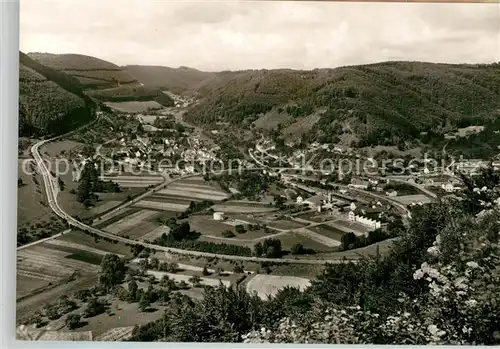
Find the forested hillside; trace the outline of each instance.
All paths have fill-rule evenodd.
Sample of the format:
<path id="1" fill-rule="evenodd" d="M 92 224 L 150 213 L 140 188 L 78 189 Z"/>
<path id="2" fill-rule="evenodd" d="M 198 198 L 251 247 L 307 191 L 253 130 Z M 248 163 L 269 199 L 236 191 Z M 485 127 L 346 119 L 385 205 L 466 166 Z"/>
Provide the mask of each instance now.
<path id="1" fill-rule="evenodd" d="M 149 87 L 154 87 L 162 90 L 166 90 L 176 94 L 180 94 L 197 89 L 201 83 L 214 75 L 215 73 L 200 71 L 196 69 L 185 67 L 173 68 L 161 66 L 128 65 L 122 68 L 127 72 L 134 77 L 140 82 Z"/>
<path id="2" fill-rule="evenodd" d="M 84 95 L 79 82 L 74 78 L 63 73 L 42 65 L 20 52 L 20 71 L 19 83 L 20 87 L 19 106 L 19 135 L 24 136 L 36 136 L 63 133 L 89 121 L 93 116 L 94 104 L 90 98 Z"/>
<path id="3" fill-rule="evenodd" d="M 78 80 L 80 84 L 87 94 L 102 101 L 111 101 L 115 102 L 126 101 L 156 101 L 165 106 L 173 106 L 173 100 L 167 95 L 156 88 L 144 86 L 134 77 L 115 64 L 90 56 L 74 54 L 29 53 L 30 57 L 42 64 L 64 73 Z"/>
<path id="4" fill-rule="evenodd" d="M 282 290 L 273 298 L 266 300 L 247 294 L 244 289 L 207 289 L 200 300 L 180 299 L 172 295 L 162 319 L 137 328 L 132 341 L 174 341 L 276 343 L 365 344 L 448 344 L 487 345 L 500 344 L 500 218 L 498 202 L 500 195 L 500 174 L 491 168 L 483 171 L 481 175 L 464 179 L 466 189 L 460 194 L 462 200 L 446 201 L 424 205 L 413 211 L 410 227 L 400 229 L 399 235 L 389 253 L 383 257 L 378 255 L 358 263 L 330 264 L 305 292 L 290 288 Z"/>
<path id="5" fill-rule="evenodd" d="M 345 134 L 352 134 L 352 138 L 361 146 L 376 144 L 393 145 L 418 138 L 421 132 L 433 132 L 442 134 L 454 128 L 483 123 L 499 115 L 500 103 L 500 65 L 459 65 L 412 62 L 387 62 L 376 64 L 307 71 L 281 70 L 253 70 L 233 72 L 222 72 L 203 82 L 198 90 L 203 98 L 200 103 L 189 112 L 188 120 L 200 124 L 212 124 L 218 121 L 229 122 L 236 126 L 251 127 L 252 121 L 271 116 L 284 121 L 281 129 L 296 121 L 311 115 L 319 115 L 306 120 L 312 125 L 302 125 L 310 131 L 304 136 L 310 140 L 336 141 Z"/>

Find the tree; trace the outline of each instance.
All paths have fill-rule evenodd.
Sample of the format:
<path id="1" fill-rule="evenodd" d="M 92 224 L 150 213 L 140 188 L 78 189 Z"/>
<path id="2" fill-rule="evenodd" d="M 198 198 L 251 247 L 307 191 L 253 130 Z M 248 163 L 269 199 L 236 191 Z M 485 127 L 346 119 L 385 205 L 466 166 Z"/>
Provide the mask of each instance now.
<path id="1" fill-rule="evenodd" d="M 134 279 L 128 283 L 128 299 L 133 302 L 137 300 L 137 294 L 138 286 Z"/>
<path id="2" fill-rule="evenodd" d="M 149 297 L 145 295 L 144 293 L 139 302 L 139 307 L 140 311 L 144 312 L 145 311 L 148 309 L 151 303 Z"/>
<path id="3" fill-rule="evenodd" d="M 21 177 L 19 177 L 17 183 L 18 188 L 23 186 L 24 184 L 24 183 Z"/>
<path id="4" fill-rule="evenodd" d="M 67 327 L 71 330 L 76 328 L 80 325 L 80 321 L 81 317 L 79 314 L 68 314 L 68 315 L 65 320 L 65 323 Z"/>
<path id="5" fill-rule="evenodd" d="M 264 249 L 262 243 L 259 242 L 254 245 L 254 255 L 258 257 L 261 257 L 264 253 Z"/>
<path id="6" fill-rule="evenodd" d="M 244 271 L 243 267 L 240 265 L 235 265 L 233 269 L 233 272 L 236 273 L 243 273 Z"/>
<path id="7" fill-rule="evenodd" d="M 238 234 L 242 234 L 245 233 L 245 229 L 243 225 L 239 224 L 235 226 L 235 230 Z"/>
<path id="8" fill-rule="evenodd" d="M 149 265 L 151 269 L 157 270 L 159 265 L 159 261 L 158 258 L 154 257 L 153 257 L 150 262 L 150 265 Z"/>
<path id="9" fill-rule="evenodd" d="M 291 249 L 291 253 L 295 255 L 303 254 L 305 250 L 303 245 L 299 243 L 297 243 L 293 245 Z"/>
<path id="10" fill-rule="evenodd" d="M 204 266 L 202 271 L 202 275 L 205 276 L 211 275 L 210 274 L 210 273 L 207 268 L 207 266 Z"/>
<path id="11" fill-rule="evenodd" d="M 120 259 L 117 255 L 113 254 L 106 254 L 101 263 L 101 273 L 99 279 L 101 285 L 107 290 L 111 289 L 114 286 L 120 284 L 123 280 L 125 276 L 126 271 L 126 267 L 124 261 Z"/>
<path id="12" fill-rule="evenodd" d="M 284 197 L 280 195 L 276 195 L 275 197 L 274 195 L 274 204 L 276 208 L 282 209 L 284 206 L 285 201 L 286 201 Z"/>
<path id="13" fill-rule="evenodd" d="M 83 317 L 87 318 L 95 316 L 105 312 L 106 308 L 106 307 L 105 303 L 95 297 L 94 297 L 89 300 L 89 301 L 86 307 L 83 312 Z"/>
<path id="14" fill-rule="evenodd" d="M 349 232 L 349 233 L 344 234 L 341 239 L 341 245 L 343 250 L 348 250 L 354 248 L 356 244 L 357 239 L 355 234 L 353 232 Z"/>
<path id="15" fill-rule="evenodd" d="M 195 287 L 199 287 L 201 283 L 201 279 L 200 276 L 196 275 L 192 276 L 189 280 L 192 284 Z"/>
<path id="16" fill-rule="evenodd" d="M 278 239 L 271 239 L 273 238 L 264 240 L 263 245 L 262 243 L 263 252 L 267 258 L 275 258 L 280 257 L 282 252 L 282 248 L 281 241 Z"/>
<path id="17" fill-rule="evenodd" d="M 179 267 L 177 263 L 173 262 L 168 264 L 167 271 L 171 273 L 176 273 L 178 271 Z"/>

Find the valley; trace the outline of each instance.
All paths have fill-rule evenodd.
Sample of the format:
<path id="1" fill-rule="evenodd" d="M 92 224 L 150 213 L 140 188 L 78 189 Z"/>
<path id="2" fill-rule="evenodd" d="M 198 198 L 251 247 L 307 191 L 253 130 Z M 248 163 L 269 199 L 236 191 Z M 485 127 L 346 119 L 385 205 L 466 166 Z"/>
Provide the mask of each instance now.
<path id="1" fill-rule="evenodd" d="M 443 152 L 432 164 L 424 153 L 414 157 L 404 150 L 410 145 L 423 150 L 424 144 L 413 132 L 428 129 L 438 115 L 433 114 L 420 125 L 399 129 L 400 143 L 388 132 L 383 140 L 366 141 L 367 133 L 359 133 L 358 116 L 367 110 L 350 109 L 348 118 L 334 116 L 333 105 L 310 105 L 309 94 L 292 84 L 275 96 L 275 84 L 285 77 L 299 85 L 298 72 L 234 72 L 236 81 L 250 74 L 257 85 L 250 95 L 237 89 L 231 92 L 232 102 L 216 97 L 234 73 L 221 73 L 218 82 L 209 82 L 217 75 L 195 71 L 141 67 L 120 67 L 88 56 L 29 54 L 35 60 L 77 81 L 83 101 L 93 101 L 88 115 L 69 132 L 38 129 L 37 137 L 28 136 L 30 147 L 19 160 L 19 222 L 17 260 L 17 325 L 26 325 L 41 336 L 58 332 L 63 339 L 79 334 L 101 340 L 124 340 L 137 337 L 148 326 L 159 323 L 173 304 L 202 304 L 214 297 L 229 297 L 273 304 L 279 308 L 283 296 L 308 297 L 329 271 L 363 267 L 371 260 L 379 261 L 399 252 L 407 231 L 415 228 L 428 206 L 457 198 L 467 188 L 461 175 L 479 175 L 488 165 L 488 159 L 456 159 L 453 141 L 433 144 Z M 379 66 L 301 73 L 320 101 L 328 91 L 347 108 L 357 108 L 355 100 L 369 92 L 347 86 L 329 91 L 341 81 L 353 81 L 389 70 L 394 79 L 402 71 L 417 69 L 398 62 Z M 483 120 L 487 126 L 457 133 L 459 137 L 477 137 L 494 126 L 491 115 Z M 349 137 L 325 138 L 314 132 L 336 134 L 324 124 L 329 117 L 336 132 L 351 128 Z M 175 77 L 172 89 L 152 78 L 155 70 Z M 254 104 L 252 95 L 262 90 L 271 99 Z M 364 122 L 377 128 L 384 115 Z M 303 102 L 290 104 L 289 96 L 296 96 Z M 451 133 L 455 125 L 438 130 Z M 129 75 L 140 69 L 139 79 Z M 424 103 L 425 112 L 436 108 Z M 338 81 L 328 81 L 331 73 Z"/>

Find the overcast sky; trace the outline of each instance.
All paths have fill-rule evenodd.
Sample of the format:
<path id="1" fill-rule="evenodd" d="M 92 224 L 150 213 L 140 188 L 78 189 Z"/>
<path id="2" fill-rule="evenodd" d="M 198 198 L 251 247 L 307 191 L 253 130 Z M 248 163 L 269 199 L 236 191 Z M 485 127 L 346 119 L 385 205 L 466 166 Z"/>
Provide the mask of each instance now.
<path id="1" fill-rule="evenodd" d="M 343 3 L 335 2 L 263 2 L 114 0 L 21 0 L 20 48 L 24 52 L 80 53 L 98 57 L 119 65 L 134 64 L 176 66 L 184 65 L 204 70 L 226 70 L 268 68 L 284 68 L 307 69 L 376 62 L 390 60 L 406 60 L 455 63 L 486 63 L 500 60 L 500 4 Z"/>

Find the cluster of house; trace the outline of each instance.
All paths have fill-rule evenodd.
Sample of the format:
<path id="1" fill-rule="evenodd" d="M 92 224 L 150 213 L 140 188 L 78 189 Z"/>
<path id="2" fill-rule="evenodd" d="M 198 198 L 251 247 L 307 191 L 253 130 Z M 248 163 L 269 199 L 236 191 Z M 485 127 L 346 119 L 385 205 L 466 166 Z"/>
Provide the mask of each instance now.
<path id="1" fill-rule="evenodd" d="M 449 193 L 453 193 L 462 189 L 460 180 L 452 177 L 442 176 L 444 177 L 433 177 L 435 178 L 430 177 L 421 179 L 412 177 L 407 180 L 408 183 L 415 183 L 425 187 L 429 187 L 440 188 Z"/>
<path id="2" fill-rule="evenodd" d="M 382 182 L 376 179 L 371 178 L 367 179 L 356 178 L 352 178 L 350 183 L 348 187 L 357 189 L 366 190 L 370 188 L 375 191 L 383 193 L 384 191 L 384 187 L 386 183 L 382 183 Z M 393 189 L 388 189 L 390 190 L 385 191 L 385 195 L 389 197 L 395 197 L 398 195 L 397 191 Z"/>
<path id="3" fill-rule="evenodd" d="M 346 214 L 349 221 L 360 223 L 372 229 L 376 229 L 381 228 L 383 224 L 380 220 L 384 212 L 384 208 L 382 203 L 378 202 L 374 205 L 364 205 L 360 204 L 358 207 L 354 202 L 350 203 L 344 200 L 334 198 L 332 193 L 329 192 L 324 194 L 317 194 L 305 199 L 299 195 L 296 199 L 297 204 L 306 205 L 320 212 L 324 210 L 328 210 L 332 212 L 332 214 Z"/>

